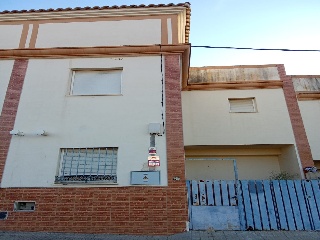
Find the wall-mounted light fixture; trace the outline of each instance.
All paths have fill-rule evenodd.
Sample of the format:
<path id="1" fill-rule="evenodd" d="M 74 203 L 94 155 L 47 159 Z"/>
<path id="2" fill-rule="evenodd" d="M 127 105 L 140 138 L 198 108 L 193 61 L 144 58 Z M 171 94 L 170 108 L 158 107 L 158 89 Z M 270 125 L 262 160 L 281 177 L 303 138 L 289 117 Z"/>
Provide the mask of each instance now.
<path id="1" fill-rule="evenodd" d="M 11 135 L 20 136 L 24 136 L 24 133 L 18 130 L 11 130 L 10 133 Z"/>
<path id="2" fill-rule="evenodd" d="M 47 136 L 48 134 L 49 133 L 44 130 L 38 130 L 36 133 L 36 135 L 41 136 Z"/>

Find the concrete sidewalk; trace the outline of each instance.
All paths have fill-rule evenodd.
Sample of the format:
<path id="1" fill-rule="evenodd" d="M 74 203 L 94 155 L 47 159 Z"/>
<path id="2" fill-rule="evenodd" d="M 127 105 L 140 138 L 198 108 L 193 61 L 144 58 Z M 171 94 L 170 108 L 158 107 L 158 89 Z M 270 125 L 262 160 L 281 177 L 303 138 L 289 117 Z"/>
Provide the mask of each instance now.
<path id="1" fill-rule="evenodd" d="M 126 235 L 104 234 L 85 234 L 63 233 L 52 233 L 30 232 L 0 232 L 0 240 L 69 240 L 130 240 L 193 240 L 224 240 L 229 239 L 233 240 L 237 239 L 250 240 L 285 240 L 289 239 L 310 240 L 320 240 L 320 231 L 191 231 L 187 232 L 173 235 L 169 236 L 144 236 Z"/>

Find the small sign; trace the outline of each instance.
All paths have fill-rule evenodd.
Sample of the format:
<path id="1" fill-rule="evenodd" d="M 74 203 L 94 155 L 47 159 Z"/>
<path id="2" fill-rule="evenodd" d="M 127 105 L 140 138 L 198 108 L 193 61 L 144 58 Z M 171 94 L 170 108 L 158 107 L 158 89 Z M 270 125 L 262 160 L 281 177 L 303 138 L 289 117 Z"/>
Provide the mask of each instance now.
<path id="1" fill-rule="evenodd" d="M 151 155 L 155 155 L 157 153 L 156 148 L 157 147 L 150 147 L 149 150 L 149 154 Z"/>
<path id="2" fill-rule="evenodd" d="M 148 156 L 148 160 L 160 160 L 160 157 L 158 156 Z"/>
<path id="3" fill-rule="evenodd" d="M 148 167 L 151 167 L 160 166 L 160 160 L 148 160 Z"/>

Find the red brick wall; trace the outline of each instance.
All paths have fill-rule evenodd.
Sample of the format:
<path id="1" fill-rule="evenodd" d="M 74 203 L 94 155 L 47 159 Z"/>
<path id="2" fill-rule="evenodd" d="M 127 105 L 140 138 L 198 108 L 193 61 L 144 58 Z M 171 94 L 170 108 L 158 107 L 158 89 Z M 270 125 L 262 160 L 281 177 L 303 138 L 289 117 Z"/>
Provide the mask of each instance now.
<path id="1" fill-rule="evenodd" d="M 311 150 L 306 133 L 303 122 L 298 103 L 291 76 L 286 75 L 285 69 L 284 65 L 277 65 L 278 70 L 280 78 L 283 82 L 283 89 L 286 102 L 292 126 L 296 144 L 301 162 L 303 168 L 307 167 L 314 166 Z"/>
<path id="2" fill-rule="evenodd" d="M 0 180 L 2 177 L 4 167 L 8 152 L 11 139 L 11 135 L 9 133 L 14 127 L 15 120 L 19 103 L 20 97 L 25 76 L 28 64 L 28 60 L 19 59 L 14 61 L 13 69 L 12 72 L 6 93 L 2 110 L 0 118 Z"/>
<path id="3" fill-rule="evenodd" d="M 146 234 L 174 234 L 185 230 L 187 218 L 187 201 L 185 183 L 185 174 L 184 151 L 182 129 L 182 116 L 180 82 L 180 64 L 178 55 L 165 56 L 165 85 L 166 117 L 167 160 L 168 168 L 168 187 L 149 187 L 83 188 L 13 188 L 0 189 L 0 211 L 9 211 L 8 220 L 0 220 L 0 230 L 25 231 L 71 232 L 94 233 Z M 11 137 L 8 133 L 13 127 L 28 61 L 24 60 L 16 60 L 13 69 L 1 117 L 1 128 L 0 132 L 1 142 L 1 175 L 8 150 Z M 23 201 L 36 201 L 36 208 L 35 212 L 13 212 L 13 203 L 18 200 Z M 179 181 L 172 180 L 175 177 L 180 177 Z"/>

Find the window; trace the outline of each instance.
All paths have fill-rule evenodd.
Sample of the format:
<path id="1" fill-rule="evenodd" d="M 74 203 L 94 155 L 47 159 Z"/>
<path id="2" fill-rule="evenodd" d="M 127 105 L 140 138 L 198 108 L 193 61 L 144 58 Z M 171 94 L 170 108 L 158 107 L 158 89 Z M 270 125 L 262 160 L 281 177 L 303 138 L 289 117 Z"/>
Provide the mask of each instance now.
<path id="1" fill-rule="evenodd" d="M 98 70 L 88 70 L 85 69 L 81 70 L 73 70 L 71 88 L 70 95 L 117 95 L 121 94 L 121 79 L 122 69 Z"/>
<path id="2" fill-rule="evenodd" d="M 68 148 L 60 150 L 61 160 L 60 166 L 59 173 L 55 180 L 56 183 L 86 183 L 90 182 L 95 183 L 117 183 L 117 176 L 116 172 L 117 168 L 117 159 L 118 147 L 102 147 L 100 148 Z"/>
<path id="3" fill-rule="evenodd" d="M 248 113 L 257 112 L 256 108 L 255 99 L 256 98 L 235 98 L 233 99 L 229 98 L 230 112 L 235 113 Z"/>

